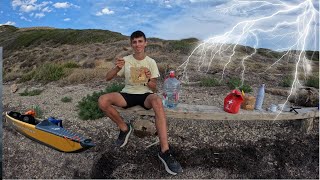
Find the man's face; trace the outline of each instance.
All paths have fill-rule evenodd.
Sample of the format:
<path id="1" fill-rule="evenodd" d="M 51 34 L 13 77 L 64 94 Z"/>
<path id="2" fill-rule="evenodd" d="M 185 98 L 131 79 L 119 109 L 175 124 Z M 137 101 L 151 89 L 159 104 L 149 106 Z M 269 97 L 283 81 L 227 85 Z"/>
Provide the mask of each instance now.
<path id="1" fill-rule="evenodd" d="M 143 37 L 137 37 L 139 38 L 135 38 L 131 41 L 131 45 L 135 53 L 140 53 L 144 52 L 145 46 L 146 48 L 147 43 Z"/>

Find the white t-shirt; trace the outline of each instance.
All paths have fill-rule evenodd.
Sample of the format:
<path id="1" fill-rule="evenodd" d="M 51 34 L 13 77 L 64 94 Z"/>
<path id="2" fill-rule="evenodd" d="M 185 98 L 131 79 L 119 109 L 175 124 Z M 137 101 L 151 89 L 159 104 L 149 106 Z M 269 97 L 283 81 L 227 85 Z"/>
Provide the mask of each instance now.
<path id="1" fill-rule="evenodd" d="M 151 73 L 151 78 L 156 78 L 160 77 L 159 71 L 156 63 L 155 60 L 147 56 L 142 60 L 138 60 L 133 57 L 133 55 L 129 55 L 124 57 L 125 64 L 123 68 L 116 74 L 121 77 L 125 76 L 125 86 L 122 90 L 121 92 L 125 93 L 134 94 L 141 94 L 148 93 L 148 92 L 152 93 L 152 91 L 149 87 L 145 85 L 149 79 L 145 79 L 145 82 L 134 83 L 131 77 L 130 69 L 133 67 L 136 68 L 140 68 L 144 67 L 148 68 Z"/>

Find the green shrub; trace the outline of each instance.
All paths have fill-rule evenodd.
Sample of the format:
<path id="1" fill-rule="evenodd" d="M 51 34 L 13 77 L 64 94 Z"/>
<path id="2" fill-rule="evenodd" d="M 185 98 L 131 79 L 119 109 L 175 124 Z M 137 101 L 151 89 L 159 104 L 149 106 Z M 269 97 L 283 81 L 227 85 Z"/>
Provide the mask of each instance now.
<path id="1" fill-rule="evenodd" d="M 245 84 L 241 86 L 240 85 L 239 90 L 244 92 L 246 93 L 249 93 L 253 91 L 251 86 L 246 84 Z"/>
<path id="2" fill-rule="evenodd" d="M 199 41 L 195 38 L 188 38 L 190 39 L 175 40 L 169 41 L 168 48 L 170 50 L 175 50 L 180 51 L 180 53 L 184 54 L 188 54 L 196 44 Z"/>
<path id="3" fill-rule="evenodd" d="M 293 78 L 290 76 L 285 76 L 281 83 L 279 85 L 283 87 L 291 87 L 293 82 Z"/>
<path id="4" fill-rule="evenodd" d="M 148 46 L 146 47 L 149 53 L 149 50 L 157 51 L 161 51 L 162 50 L 162 46 L 158 44 L 148 44 Z"/>
<path id="5" fill-rule="evenodd" d="M 231 89 L 236 89 L 241 86 L 242 81 L 240 80 L 242 79 L 236 78 L 231 78 L 227 83 L 228 87 Z"/>
<path id="6" fill-rule="evenodd" d="M 305 51 L 306 55 L 305 56 L 309 59 L 315 61 L 319 61 L 319 51 Z"/>
<path id="7" fill-rule="evenodd" d="M 272 50 L 263 48 L 259 48 L 258 50 L 257 48 L 257 54 L 259 54 L 265 57 L 271 58 L 275 58 L 277 59 L 281 57 L 283 55 L 279 52 L 273 51 Z"/>
<path id="8" fill-rule="evenodd" d="M 107 93 L 114 92 L 119 92 L 124 88 L 124 84 L 120 83 L 121 84 L 117 83 L 114 83 L 105 88 L 105 92 Z"/>
<path id="9" fill-rule="evenodd" d="M 19 79 L 18 83 L 21 83 L 32 80 L 33 78 L 37 81 L 43 82 L 46 83 L 59 80 L 64 77 L 68 75 L 67 74 L 65 70 L 67 68 L 76 68 L 80 67 L 77 63 L 73 62 L 67 62 L 63 64 L 58 65 L 60 64 L 46 63 L 44 64 L 35 70 L 32 71 L 23 75 L 22 75 L 21 79 Z"/>
<path id="10" fill-rule="evenodd" d="M 214 78 L 202 78 L 200 81 L 200 86 L 210 87 L 219 86 L 220 84 L 220 82 Z"/>
<path id="11" fill-rule="evenodd" d="M 30 91 L 27 89 L 25 89 L 24 92 L 18 94 L 21 96 L 35 96 L 41 94 L 43 90 L 39 89 L 35 89 L 31 91 Z"/>
<path id="12" fill-rule="evenodd" d="M 51 63 L 46 63 L 38 69 L 35 75 L 35 80 L 40 81 L 47 83 L 52 81 L 56 81 L 60 79 L 65 76 L 64 68 L 60 65 L 58 65 Z"/>
<path id="13" fill-rule="evenodd" d="M 242 80 L 239 78 L 231 78 L 228 82 L 227 84 L 230 89 L 237 89 L 246 93 L 248 93 L 252 92 L 252 87 L 250 85 L 246 84 L 245 85 L 245 81 L 242 85 Z"/>
<path id="14" fill-rule="evenodd" d="M 122 84 L 114 83 L 110 85 L 103 91 L 97 92 L 93 92 L 93 94 L 92 95 L 88 95 L 80 100 L 77 106 L 79 111 L 78 114 L 81 120 L 87 120 L 91 119 L 92 120 L 104 117 L 104 116 L 103 112 L 99 109 L 98 102 L 99 97 L 104 94 L 112 92 L 119 92 L 123 89 L 124 85 Z"/>
<path id="15" fill-rule="evenodd" d="M 43 118 L 43 113 L 41 109 L 38 105 L 33 106 L 32 108 L 35 112 L 35 116 L 38 118 Z"/>
<path id="16" fill-rule="evenodd" d="M 36 71 L 32 71 L 28 73 L 23 75 L 21 78 L 22 79 L 19 79 L 18 83 L 21 83 L 29 81 L 33 79 L 36 73 Z"/>
<path id="17" fill-rule="evenodd" d="M 65 103 L 73 101 L 72 100 L 72 98 L 70 97 L 65 97 L 61 98 L 61 101 Z"/>
<path id="18" fill-rule="evenodd" d="M 70 62 L 63 63 L 62 66 L 64 68 L 78 68 L 81 66 L 79 65 L 75 62 L 69 61 Z"/>
<path id="19" fill-rule="evenodd" d="M 316 89 L 319 89 L 319 77 L 315 76 L 310 76 L 312 77 L 308 77 L 306 82 L 306 86 L 318 88 Z"/>

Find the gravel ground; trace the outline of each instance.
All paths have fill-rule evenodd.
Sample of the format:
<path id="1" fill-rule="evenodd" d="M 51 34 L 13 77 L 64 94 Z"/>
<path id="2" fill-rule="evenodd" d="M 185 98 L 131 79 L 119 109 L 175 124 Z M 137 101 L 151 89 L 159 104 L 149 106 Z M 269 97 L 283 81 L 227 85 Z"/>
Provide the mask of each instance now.
<path id="1" fill-rule="evenodd" d="M 83 121 L 78 118 L 76 105 L 82 98 L 95 91 L 103 90 L 107 84 L 103 81 L 102 85 L 79 85 L 60 87 L 50 84 L 43 86 L 37 86 L 45 89 L 40 96 L 27 97 L 19 96 L 18 92 L 22 92 L 23 85 L 19 85 L 20 89 L 17 93 L 10 93 L 10 84 L 3 84 L 3 99 L 4 111 L 14 110 L 22 112 L 38 104 L 43 110 L 45 116 L 53 116 L 63 119 L 63 124 L 65 128 L 93 139 L 97 146 L 81 153 L 62 153 L 35 142 L 18 133 L 4 122 L 3 127 L 3 177 L 12 179 L 39 178 L 141 178 L 147 179 L 152 178 L 177 178 L 181 179 L 200 178 L 229 179 L 238 178 L 282 178 L 289 179 L 294 178 L 319 179 L 319 119 L 315 120 L 315 125 L 310 134 L 303 133 L 300 128 L 300 121 L 281 121 L 277 122 L 251 121 L 212 121 L 168 119 L 169 142 L 174 153 L 184 169 L 183 173 L 176 176 L 172 176 L 166 173 L 163 166 L 156 156 L 158 149 L 157 145 L 149 147 L 147 146 L 157 141 L 157 137 L 152 136 L 141 138 L 132 135 L 127 146 L 121 149 L 115 148 L 112 144 L 118 134 L 117 127 L 107 118 L 103 118 L 92 121 Z M 185 103 L 222 106 L 224 98 L 230 90 L 224 87 L 216 87 L 212 88 L 185 86 L 182 92 L 181 101 Z M 266 94 L 265 103 L 265 108 L 272 103 L 277 104 L 284 102 L 285 97 Z M 71 103 L 61 103 L 61 98 L 66 96 L 73 99 Z M 122 114 L 128 122 L 136 117 L 129 114 Z"/>

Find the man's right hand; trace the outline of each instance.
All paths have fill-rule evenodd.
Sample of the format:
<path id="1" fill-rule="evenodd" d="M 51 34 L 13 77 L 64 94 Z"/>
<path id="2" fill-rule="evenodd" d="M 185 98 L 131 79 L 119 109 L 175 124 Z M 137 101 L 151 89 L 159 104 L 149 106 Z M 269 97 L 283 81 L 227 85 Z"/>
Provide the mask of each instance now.
<path id="1" fill-rule="evenodd" d="M 125 64 L 125 62 L 123 58 L 121 56 L 120 58 L 116 58 L 116 60 L 115 64 L 118 69 L 122 69 Z"/>

